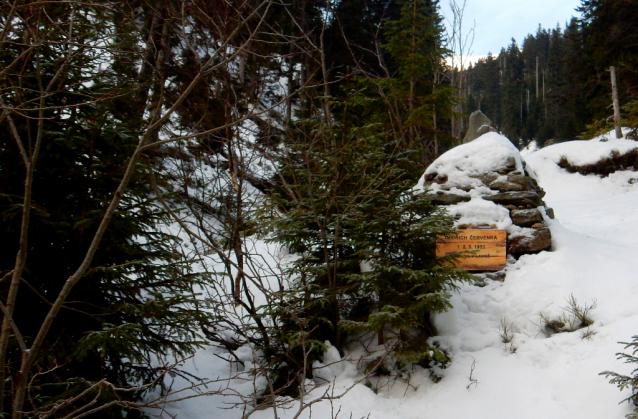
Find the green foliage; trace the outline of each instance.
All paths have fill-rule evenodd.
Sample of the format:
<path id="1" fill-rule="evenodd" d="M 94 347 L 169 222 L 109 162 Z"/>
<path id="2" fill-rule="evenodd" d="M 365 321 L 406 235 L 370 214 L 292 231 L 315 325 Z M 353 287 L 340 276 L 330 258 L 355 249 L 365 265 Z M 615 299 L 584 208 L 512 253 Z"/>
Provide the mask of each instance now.
<path id="1" fill-rule="evenodd" d="M 283 195 L 273 195 L 273 203 L 286 210 L 272 221 L 274 240 L 300 254 L 289 274 L 297 279 L 288 294 L 288 305 L 295 305 L 304 316 L 303 321 L 308 340 L 319 342 L 330 340 L 342 351 L 350 340 L 365 332 L 386 333 L 394 346 L 393 357 L 404 363 L 416 363 L 441 351 L 426 342 L 434 331 L 429 319 L 430 314 L 447 310 L 450 306 L 449 293 L 458 281 L 469 278 L 466 272 L 444 266 L 447 261 L 434 258 L 436 236 L 452 231 L 452 219 L 431 204 L 426 196 L 409 194 L 406 182 L 401 181 L 403 171 L 391 162 L 383 151 L 383 144 L 377 136 L 352 137 L 348 147 L 337 147 L 344 154 L 307 150 L 305 158 L 313 157 L 302 164 L 283 167 L 288 179 L 298 179 L 299 183 L 287 183 L 284 187 L 298 198 L 294 201 Z M 313 146 L 330 149 L 330 143 L 311 142 Z M 370 271 L 360 269 L 362 264 L 369 264 Z M 300 326 L 298 318 L 297 325 L 288 325 L 291 331 Z"/>
<path id="2" fill-rule="evenodd" d="M 6 70 L 0 79 L 3 105 L 8 109 L 0 122 L 0 134 L 5 140 L 0 148 L 0 233 L 3 237 L 0 254 L 0 275 L 14 269 L 19 248 L 26 169 L 18 145 L 31 154 L 37 141 L 43 142 L 35 166 L 28 236 L 28 254 L 13 316 L 29 347 L 65 282 L 81 264 L 140 137 L 140 117 L 146 103 L 135 100 L 141 88 L 137 79 L 139 62 L 129 58 L 138 55 L 137 22 L 122 18 L 127 9 L 89 1 L 77 10 L 74 4 L 58 2 L 34 5 L 4 34 L 12 41 L 3 43 L 0 61 Z M 105 379 L 115 387 L 151 383 L 166 372 L 157 360 L 165 356 L 188 357 L 201 342 L 198 323 L 207 315 L 194 308 L 195 288 L 203 279 L 174 254 L 180 239 L 160 229 L 168 220 L 155 202 L 146 175 L 154 167 L 151 160 L 139 165 L 88 269 L 55 319 L 34 367 L 47 373 L 37 374 L 30 385 L 30 398 L 24 410 L 46 408 Z M 20 364 L 20 352 L 13 341 L 7 359 L 7 378 L 3 384 L 9 395 Z M 10 280 L 0 284 L 0 298 L 6 302 Z M 142 392 L 121 393 L 126 400 L 138 400 Z M 103 389 L 100 402 L 114 397 L 114 391 Z M 104 414 L 116 417 L 126 414 L 114 407 Z M 11 411 L 10 397 L 6 397 L 0 410 Z M 37 49 L 22 41 L 33 35 Z M 145 22 L 144 9 L 138 9 L 140 22 Z M 68 27 L 72 27 L 75 39 L 69 39 Z M 139 415 L 131 410 L 128 417 Z"/>
<path id="3" fill-rule="evenodd" d="M 350 276 L 350 280 L 359 285 L 359 291 L 373 301 L 367 318 L 359 320 L 353 319 L 347 323 L 349 328 L 359 331 L 374 331 L 380 336 L 387 333 L 390 341 L 398 342 L 393 352 L 396 359 L 406 363 L 417 363 L 430 352 L 439 350 L 426 343 L 426 339 L 418 338 L 431 336 L 434 332 L 429 320 L 430 314 L 445 311 L 450 308 L 449 293 L 454 289 L 456 281 L 469 278 L 463 270 L 451 269 L 443 265 L 444 261 L 436 259 L 434 255 L 436 236 L 450 233 L 451 223 L 450 218 L 439 209 L 432 206 L 427 197 L 420 195 L 415 196 L 397 192 L 373 212 L 364 205 L 360 216 L 362 221 L 353 233 L 357 242 L 362 244 L 356 254 L 370 265 L 370 271 Z"/>
<path id="4" fill-rule="evenodd" d="M 631 128 L 630 132 L 626 134 L 626 138 L 635 140 L 638 139 L 638 99 L 633 99 L 621 107 L 621 126 Z M 615 125 L 609 118 L 602 118 L 594 121 L 590 124 L 586 125 L 586 130 L 578 136 L 583 139 L 591 139 L 608 133 L 613 130 Z"/>
<path id="5" fill-rule="evenodd" d="M 585 135 L 592 137 L 599 134 L 606 126 L 604 121 L 610 114 L 610 87 L 609 66 L 616 66 L 619 86 L 620 103 L 627 105 L 638 96 L 637 84 L 638 53 L 635 45 L 629 40 L 636 38 L 636 7 L 633 1 L 613 1 L 583 0 L 579 10 L 582 14 L 581 18 L 574 18 L 563 28 L 546 29 L 539 27 L 536 33 L 526 36 L 519 49 L 514 41 L 497 55 L 488 57 L 469 69 L 467 76 L 469 85 L 468 112 L 480 108 L 510 139 L 535 140 L 540 147 L 550 140 L 559 141 L 573 140 L 588 127 Z M 623 112 L 623 124 L 634 124 Z M 624 112 L 636 114 L 628 108 Z"/>
<path id="6" fill-rule="evenodd" d="M 449 309 L 450 293 L 458 282 L 470 278 L 465 271 L 448 267 L 453 258 L 435 259 L 435 237 L 452 232 L 452 219 L 443 211 L 433 206 L 426 195 L 415 195 L 409 191 L 444 138 L 435 121 L 451 117 L 453 90 L 437 82 L 446 50 L 441 47 L 441 28 L 435 2 L 416 0 L 400 1 L 400 17 L 383 24 L 384 46 L 395 67 L 392 74 L 380 78 L 366 73 L 344 80 L 336 99 L 331 100 L 332 115 L 297 120 L 284 143 L 286 152 L 280 162 L 280 175 L 270 198 L 273 216 L 270 222 L 273 240 L 299 255 L 289 272 L 294 284 L 283 295 L 282 336 L 305 336 L 296 343 L 296 355 L 288 350 L 282 365 L 303 367 L 298 358 L 304 354 L 307 360 L 317 359 L 321 354 L 310 349 L 310 342 L 331 341 L 341 352 L 358 339 L 375 335 L 387 346 L 396 365 L 420 364 L 426 366 L 445 363 L 447 355 L 428 341 L 435 333 L 429 315 Z M 291 306 L 296 316 L 288 316 Z"/>
<path id="7" fill-rule="evenodd" d="M 152 199 L 140 165 L 140 173 L 133 182 L 107 232 L 89 270 L 75 289 L 54 323 L 38 366 L 44 370 L 63 364 L 64 368 L 57 370 L 54 382 L 61 383 L 70 380 L 65 386 L 104 379 L 116 385 L 124 386 L 138 382 L 152 382 L 162 372 L 160 366 L 150 364 L 154 356 L 188 356 L 200 342 L 197 323 L 207 316 L 193 308 L 193 287 L 203 279 L 192 274 L 188 265 L 174 260 L 173 246 L 177 243 L 176 238 L 160 231 L 158 225 L 167 220 Z M 86 132 L 69 120 L 64 135 L 48 132 L 45 138 L 46 150 L 40 158 L 35 182 L 34 205 L 39 209 L 32 216 L 29 240 L 29 255 L 24 280 L 28 285 L 19 296 L 15 313 L 16 322 L 26 336 L 34 336 L 50 307 L 47 301 L 55 297 L 66 280 L 80 264 L 103 214 L 104 202 L 108 202 L 121 176 L 121 156 L 131 155 L 131 138 L 110 134 L 107 128 Z M 23 172 L 7 170 L 10 165 L 3 165 L 2 174 L 5 180 L 1 205 L 3 220 L 0 224 L 5 238 L 2 255 L 2 272 L 10 271 L 16 251 L 20 212 L 14 211 L 13 196 L 20 196 Z M 59 387 L 43 386 L 39 399 L 64 397 L 55 393 Z M 7 153 L 0 153 L 0 162 L 12 157 Z"/>
<path id="8" fill-rule="evenodd" d="M 442 79 L 445 57 L 451 52 L 443 47 L 441 18 L 438 12 L 438 2 L 430 0 L 405 0 L 398 3 L 401 7 L 399 19 L 386 21 L 383 32 L 388 41 L 384 45 L 397 69 L 388 77 L 377 80 L 379 87 L 395 115 L 388 115 L 391 122 L 398 125 L 392 128 L 402 136 L 407 149 L 417 151 L 417 156 L 414 160 L 425 166 L 439 154 L 441 149 L 449 147 L 455 141 L 441 130 L 444 121 L 449 121 L 453 114 L 452 108 L 458 102 L 453 87 L 443 84 Z"/>
<path id="9" fill-rule="evenodd" d="M 610 131 L 614 129 L 614 125 L 612 122 L 608 122 L 606 118 L 598 119 L 589 124 L 586 125 L 586 130 L 579 135 L 578 138 L 587 140 L 606 134 Z"/>
<path id="10" fill-rule="evenodd" d="M 411 97 L 417 105 L 411 114 L 409 81 L 417 70 L 415 66 L 406 78 L 375 80 L 361 79 L 345 85 L 349 94 L 331 103 L 334 115 L 329 119 L 321 118 L 299 119 L 284 143 L 286 153 L 281 157 L 278 182 L 270 197 L 272 239 L 299 255 L 288 271 L 294 285 L 282 295 L 285 303 L 281 308 L 282 334 L 291 349 L 293 341 L 284 337 L 304 335 L 303 339 L 296 339 L 296 355 L 289 349 L 285 355 L 292 358 L 304 356 L 308 361 L 319 358 L 318 346 L 313 343 L 328 340 L 343 352 L 351 342 L 365 335 L 379 334 L 392 350 L 392 358 L 401 365 L 420 363 L 427 365 L 446 356 L 427 340 L 435 333 L 429 315 L 449 309 L 449 294 L 458 282 L 470 278 L 465 271 L 448 267 L 453 258 L 435 259 L 435 237 L 452 232 L 453 221 L 446 213 L 432 205 L 427 196 L 410 193 L 419 165 L 419 156 L 424 147 L 417 141 L 410 143 L 409 132 L 398 130 L 380 110 L 383 99 L 378 90 L 391 92 L 390 104 L 399 103 L 399 116 L 408 120 L 405 125 L 423 128 L 418 122 L 423 116 L 421 110 L 432 117 L 432 109 L 442 108 L 432 97 L 432 83 Z M 280 365 L 303 367 L 299 360 L 287 358 Z M 291 311 L 300 315 L 287 316 Z"/>
<path id="11" fill-rule="evenodd" d="M 634 99 L 621 107 L 621 116 L 622 126 L 631 128 L 632 130 L 625 136 L 629 139 L 638 140 L 638 99 Z"/>
<path id="12" fill-rule="evenodd" d="M 385 46 L 395 61 L 397 66 L 396 80 L 404 84 L 412 82 L 419 83 L 427 83 L 431 75 L 440 68 L 440 60 L 448 51 L 442 47 L 441 36 L 443 29 L 441 25 L 441 19 L 437 11 L 437 2 L 429 0 L 404 0 L 399 3 L 401 7 L 399 19 L 387 21 L 384 28 L 384 33 L 388 40 Z M 427 80 L 417 80 L 420 76 L 425 76 Z M 418 91 L 422 87 L 416 86 L 413 90 Z"/>
<path id="13" fill-rule="evenodd" d="M 616 66 L 618 75 L 620 101 L 625 104 L 628 98 L 634 98 L 637 93 L 638 79 L 636 72 L 638 65 L 638 48 L 632 40 L 638 35 L 638 29 L 635 24 L 637 14 L 635 2 L 629 0 L 613 1 L 589 0 L 582 0 L 579 10 L 582 14 L 582 28 L 585 51 L 592 67 L 598 72 L 606 71 L 611 66 Z M 591 80 L 591 86 L 598 87 L 603 87 L 603 91 L 607 95 L 604 106 L 608 105 L 609 86 L 608 82 L 601 86 L 600 81 Z"/>
<path id="14" fill-rule="evenodd" d="M 626 402 L 631 403 L 635 406 L 638 406 L 638 368 L 636 368 L 628 375 L 619 374 L 611 371 L 605 371 L 599 374 L 611 379 L 609 380 L 610 384 L 616 385 L 621 391 L 626 389 L 630 390 L 632 394 L 628 397 L 622 400 L 621 403 Z M 626 363 L 638 364 L 638 357 L 636 356 L 638 353 L 638 336 L 632 336 L 632 342 L 619 342 L 624 345 L 625 345 L 624 350 L 630 349 L 631 353 L 616 353 L 618 359 L 621 359 Z M 638 407 L 633 410 L 635 411 L 625 416 L 630 419 L 638 419 Z"/>
<path id="15" fill-rule="evenodd" d="M 384 65 L 391 69 L 396 68 L 392 58 L 386 51 L 381 50 L 382 60 L 378 56 L 378 46 L 386 43 L 386 36 L 380 29 L 384 22 L 396 19 L 400 13 L 400 7 L 399 2 L 388 0 L 346 0 L 337 2 L 334 7 L 334 16 L 331 20 L 325 34 L 326 58 L 328 67 L 333 69 L 331 81 L 339 81 L 339 76 L 352 72 L 359 68 L 376 77 L 381 77 L 385 72 Z"/>

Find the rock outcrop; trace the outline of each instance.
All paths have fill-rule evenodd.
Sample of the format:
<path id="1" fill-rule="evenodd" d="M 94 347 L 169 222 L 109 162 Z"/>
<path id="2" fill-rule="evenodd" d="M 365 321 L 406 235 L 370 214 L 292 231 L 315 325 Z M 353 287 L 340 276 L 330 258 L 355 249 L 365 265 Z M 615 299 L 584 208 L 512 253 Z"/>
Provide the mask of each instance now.
<path id="1" fill-rule="evenodd" d="M 496 131 L 492 125 L 491 120 L 479 110 L 470 113 L 469 121 L 468 130 L 463 140 L 463 145 L 470 142 L 489 132 L 494 132 Z"/>
<path id="2" fill-rule="evenodd" d="M 539 185 L 533 171 L 529 169 L 516 148 L 508 139 L 494 132 L 490 132 L 473 141 L 454 148 L 437 159 L 425 172 L 415 189 L 428 193 L 432 198 L 433 204 L 446 206 L 456 220 L 455 225 L 459 228 L 469 228 L 486 227 L 506 230 L 508 235 L 507 254 L 517 257 L 526 254 L 537 253 L 551 248 L 551 231 L 545 222 L 553 216 L 553 211 L 545 206 L 543 199 L 545 193 Z"/>

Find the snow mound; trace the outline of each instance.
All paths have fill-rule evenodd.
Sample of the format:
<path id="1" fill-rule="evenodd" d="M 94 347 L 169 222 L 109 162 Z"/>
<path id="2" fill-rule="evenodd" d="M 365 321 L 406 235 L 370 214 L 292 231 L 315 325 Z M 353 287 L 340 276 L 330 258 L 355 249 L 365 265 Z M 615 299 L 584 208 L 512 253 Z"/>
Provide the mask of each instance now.
<path id="1" fill-rule="evenodd" d="M 414 190 L 430 194 L 435 205 L 443 205 L 455 219 L 455 228 L 496 228 L 502 230 L 507 230 L 509 234 L 526 232 L 533 235 L 529 228 L 540 222 L 544 215 L 542 198 L 544 193 L 536 181 L 536 177 L 527 166 L 519 151 L 506 137 L 494 132 L 490 132 L 469 143 L 458 146 L 442 155 L 427 168 Z M 516 222 L 510 215 L 512 210 L 536 210 L 535 221 L 521 219 L 517 212 Z"/>
<path id="2" fill-rule="evenodd" d="M 523 161 L 517 148 L 506 137 L 494 132 L 490 132 L 483 135 L 472 142 L 458 146 L 442 155 L 430 165 L 416 185 L 415 190 L 427 190 L 426 177 L 431 174 L 447 175 L 448 179 L 446 185 L 463 189 L 471 189 L 482 186 L 482 181 L 472 177 L 483 173 L 496 172 L 509 164 L 513 163 L 518 171 L 523 172 Z M 440 189 L 437 184 L 433 184 L 429 189 L 435 190 Z"/>
<path id="3" fill-rule="evenodd" d="M 531 154 L 536 162 L 543 164 L 542 159 L 552 163 L 557 163 L 562 157 L 566 157 L 572 165 L 580 166 L 593 164 L 604 158 L 609 157 L 611 153 L 615 151 L 623 154 L 638 147 L 638 142 L 633 140 L 621 139 L 616 139 L 614 131 L 608 133 L 594 138 L 590 140 L 578 140 L 555 144 L 539 150 Z M 623 135 L 629 133 L 631 129 L 623 128 Z"/>
<path id="4" fill-rule="evenodd" d="M 449 206 L 447 211 L 456 218 L 455 225 L 476 225 L 487 224 L 494 225 L 498 229 L 507 229 L 513 225 L 509 215 L 509 211 L 505 208 L 492 202 L 484 200 L 480 198 L 474 198 L 467 202 Z"/>

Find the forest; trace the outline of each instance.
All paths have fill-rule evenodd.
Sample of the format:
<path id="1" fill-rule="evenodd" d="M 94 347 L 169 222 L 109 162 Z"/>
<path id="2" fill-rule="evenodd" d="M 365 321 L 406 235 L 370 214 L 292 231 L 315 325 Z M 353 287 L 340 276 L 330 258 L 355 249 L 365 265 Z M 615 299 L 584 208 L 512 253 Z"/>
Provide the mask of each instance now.
<path id="1" fill-rule="evenodd" d="M 464 74 L 464 109 L 466 113 L 478 109 L 490 117 L 507 137 L 524 145 L 535 139 L 540 146 L 550 140 L 557 142 L 572 140 L 578 137 L 589 138 L 599 130 L 606 127 L 606 119 L 614 113 L 611 106 L 610 66 L 617 66 L 620 102 L 625 106 L 625 117 L 627 126 L 634 124 L 637 88 L 636 65 L 635 22 L 634 1 L 583 1 L 578 11 L 580 16 L 571 20 L 565 28 L 546 29 L 539 27 L 537 33 L 528 35 L 519 46 L 514 39 L 496 55 L 481 59 Z"/>
<path id="2" fill-rule="evenodd" d="M 453 232 L 453 217 L 410 189 L 433 160 L 462 141 L 470 112 L 480 108 L 517 147 L 535 141 L 540 146 L 595 134 L 611 125 L 609 66 L 617 67 L 623 126 L 638 128 L 638 9 L 634 0 L 584 0 L 567 28 L 542 29 L 463 70 L 448 65 L 460 44 L 445 30 L 438 0 L 245 0 L 43 0 L 1 0 L 0 5 L 0 263 L 0 418 L 152 417 L 168 396 L 181 397 L 171 383 L 178 376 L 202 394 L 232 395 L 244 418 L 268 407 L 276 409 L 290 398 L 301 400 L 301 412 L 315 402 L 305 402 L 306 382 L 323 374 L 312 367 L 328 352 L 368 351 L 358 370 L 366 377 L 422 366 L 435 382 L 452 358 L 436 342 L 432 315 L 450 310 L 453 291 L 473 277 L 433 254 L 437 236 Z M 226 379 L 199 377 L 181 367 L 198 350 L 212 346 L 234 372 L 252 376 L 251 390 L 232 388 Z"/>

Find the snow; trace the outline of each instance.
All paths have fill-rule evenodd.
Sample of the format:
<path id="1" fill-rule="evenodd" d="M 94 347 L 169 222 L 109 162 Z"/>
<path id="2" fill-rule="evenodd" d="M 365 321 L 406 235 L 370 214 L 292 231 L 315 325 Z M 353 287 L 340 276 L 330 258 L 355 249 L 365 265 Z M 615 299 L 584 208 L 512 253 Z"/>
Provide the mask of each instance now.
<path id="1" fill-rule="evenodd" d="M 530 143 L 520 151 L 521 155 L 524 157 L 539 150 L 539 148 L 536 140 L 533 140 L 529 142 Z"/>
<path id="2" fill-rule="evenodd" d="M 460 145 L 443 154 L 427 168 L 414 189 L 418 192 L 427 191 L 431 193 L 449 193 L 471 197 L 470 201 L 448 206 L 448 210 L 455 218 L 455 225 L 493 225 L 498 229 L 508 230 L 509 235 L 531 234 L 531 230 L 513 225 L 508 209 L 482 198 L 497 192 L 487 187 L 479 177 L 489 174 L 495 177 L 494 182 L 507 182 L 507 176 L 497 174 L 504 168 L 513 163 L 515 170 L 521 174 L 529 172 L 530 176 L 537 178 L 532 169 L 524 170 L 525 163 L 519 150 L 503 135 L 493 132 L 489 132 L 469 143 Z M 442 184 L 435 182 L 427 182 L 426 175 L 447 176 L 447 181 Z"/>
<path id="3" fill-rule="evenodd" d="M 450 206 L 448 209 L 451 215 L 455 216 L 455 223 L 458 225 L 462 224 L 471 225 L 488 224 L 495 225 L 497 229 L 506 229 L 512 225 L 508 210 L 504 207 L 477 197 L 473 197 L 470 201 Z"/>
<path id="4" fill-rule="evenodd" d="M 433 162 L 424 173 L 415 188 L 419 190 L 424 188 L 426 175 L 434 173 L 448 176 L 447 186 L 457 187 L 460 189 L 480 186 L 482 182 L 470 176 L 496 171 L 505 166 L 509 158 L 514 158 L 516 162 L 516 170 L 523 172 L 522 160 L 518 150 L 506 137 L 494 132 L 490 132 L 483 135 L 472 142 L 458 146 L 445 153 Z M 438 189 L 440 185 L 434 184 L 433 189 Z"/>
<path id="5" fill-rule="evenodd" d="M 636 141 L 624 139 L 616 139 L 614 131 L 610 132 L 594 138 L 590 140 L 579 140 L 560 143 L 542 149 L 532 154 L 537 159 L 551 160 L 555 163 L 564 155 L 574 165 L 583 165 L 592 164 L 600 160 L 601 158 L 608 157 L 612 151 L 619 151 L 621 154 L 637 147 Z M 627 134 L 632 130 L 624 128 L 623 135 Z"/>
<path id="6" fill-rule="evenodd" d="M 553 251 L 523 256 L 506 267 L 507 275 L 505 282 L 486 280 L 487 286 L 464 285 L 452 298 L 453 309 L 434 318 L 439 334 L 435 340 L 453 356 L 450 366 L 442 371 L 443 379 L 435 384 L 428 376 L 428 372 L 418 367 L 412 372 L 408 386 L 398 381 L 376 394 L 362 383 L 354 361 L 344 354 L 343 361 L 337 350 L 327 342 L 328 350 L 316 367 L 321 367 L 318 381 L 333 383 L 316 387 L 308 397 L 318 397 L 326 391 L 337 394 L 353 386 L 341 399 L 318 403 L 301 413 L 300 418 L 333 418 L 337 412 L 343 418 L 468 419 L 558 419 L 575 418 L 584 419 L 621 418 L 632 411 L 632 406 L 618 403 L 630 394 L 628 390 L 621 392 L 598 373 L 607 370 L 628 374 L 633 368 L 618 361 L 615 354 L 624 348 L 618 341 L 627 341 L 638 332 L 638 291 L 636 247 L 638 232 L 638 189 L 636 172 L 618 172 L 606 178 L 569 173 L 555 165 L 563 155 L 576 164 L 592 163 L 614 150 L 622 152 L 638 146 L 635 141 L 611 139 L 607 140 L 571 141 L 528 152 L 525 157 L 547 194 L 543 200 L 555 210 L 556 220 L 548 220 L 553 236 Z M 497 134 L 489 133 L 433 164 L 431 171 L 455 173 L 462 169 L 468 172 L 494 169 L 493 163 L 515 156 L 517 167 L 523 163 L 514 146 Z M 540 314 L 553 319 L 565 314 L 566 300 L 572 294 L 581 305 L 598 303 L 592 314 L 591 338 L 582 338 L 582 332 L 560 333 L 547 337 L 540 330 Z M 216 395 L 194 398 L 168 405 L 167 412 L 181 419 L 242 417 L 242 409 L 227 409 L 237 397 Z M 198 375 L 213 379 L 236 374 L 229 365 L 218 359 L 210 348 L 201 351 L 186 366 Z M 482 212 L 507 223 L 505 213 L 476 198 L 451 209 L 463 219 Z M 289 410 L 261 410 L 252 414 L 254 418 L 292 418 L 298 413 L 298 402 L 291 402 Z M 239 392 L 250 391 L 252 377 L 240 377 L 229 383 Z M 512 341 L 504 344 L 499 335 L 502 324 L 512 325 Z M 239 351 L 249 361 L 253 355 L 248 347 Z M 452 181 L 468 184 L 470 178 L 459 176 Z"/>

